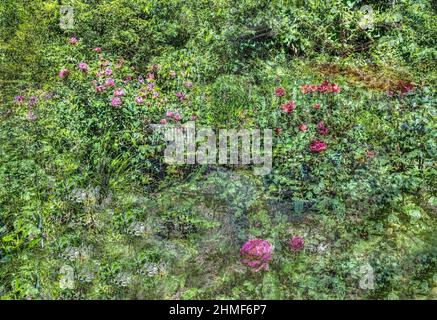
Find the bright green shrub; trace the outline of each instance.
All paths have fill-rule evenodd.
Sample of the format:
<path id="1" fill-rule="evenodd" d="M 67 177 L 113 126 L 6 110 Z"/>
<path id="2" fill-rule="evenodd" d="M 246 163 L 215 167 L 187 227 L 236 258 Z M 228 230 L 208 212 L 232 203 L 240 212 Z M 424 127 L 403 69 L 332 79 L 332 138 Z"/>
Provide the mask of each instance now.
<path id="1" fill-rule="evenodd" d="M 435 228 L 436 135 L 433 61 L 435 57 L 435 14 L 430 1 L 397 1 L 395 5 L 382 1 L 283 1 L 279 2 L 247 1 L 91 1 L 68 1 L 75 9 L 75 29 L 66 32 L 59 27 L 59 6 L 57 1 L 3 1 L 0 6 L 2 43 L 0 130 L 0 297 L 4 299 L 215 299 L 362 299 L 435 298 L 436 278 Z M 269 176 L 254 177 L 249 166 L 169 166 L 163 161 L 164 139 L 151 127 L 165 119 L 168 123 L 189 121 L 196 115 L 198 127 L 274 129 L 273 170 Z M 254 237 L 268 241 L 274 248 L 268 271 L 250 272 L 240 260 L 240 247 Z M 362 265 L 372 265 L 376 285 L 371 291 L 359 287 Z M 359 10 L 363 4 L 373 5 L 374 29 L 364 30 L 358 24 L 363 15 Z M 332 93 L 302 93 L 303 84 L 319 85 L 325 81 L 340 87 Z M 296 235 L 304 240 L 303 250 L 291 250 L 289 240 Z M 326 143 L 326 150 L 319 153 L 309 148 L 316 138 Z M 98 87 L 111 77 L 116 84 L 99 92 Z M 286 94 L 280 98 L 274 92 L 281 86 Z M 166 115 L 167 111 L 182 115 L 181 120 Z M 119 101 L 114 99 L 118 89 L 124 90 Z M 97 76 L 108 68 L 114 72 L 110 75 Z M 68 43 L 74 35 L 79 43 Z M 13 101 L 20 94 L 25 101 Z M 94 48 L 102 47 L 101 57 Z"/>

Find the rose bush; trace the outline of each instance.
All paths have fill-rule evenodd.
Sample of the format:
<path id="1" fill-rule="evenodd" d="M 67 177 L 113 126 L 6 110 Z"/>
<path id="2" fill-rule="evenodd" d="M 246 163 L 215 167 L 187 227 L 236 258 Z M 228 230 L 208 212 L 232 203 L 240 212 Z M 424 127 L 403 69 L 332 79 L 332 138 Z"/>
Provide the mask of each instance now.
<path id="1" fill-rule="evenodd" d="M 436 265 L 435 246 L 435 184 L 436 134 L 434 81 L 434 15 L 430 1 L 404 1 L 389 5 L 375 1 L 375 28 L 364 31 L 357 23 L 361 17 L 358 3 L 307 1 L 305 5 L 222 1 L 207 6 L 197 1 L 136 1 L 105 0 L 93 5 L 85 1 L 75 1 L 75 30 L 59 29 L 59 5 L 53 1 L 4 0 L 0 5 L 3 33 L 0 104 L 0 297 L 6 299 L 195 299 L 360 299 L 433 298 Z M 165 141 L 154 125 L 178 125 L 194 120 L 198 126 L 216 129 L 274 129 L 272 174 L 254 177 L 250 166 L 200 165 L 168 165 L 163 160 Z M 373 291 L 359 288 L 361 266 L 370 265 L 376 278 Z M 74 269 L 74 290 L 65 286 L 65 265 Z"/>

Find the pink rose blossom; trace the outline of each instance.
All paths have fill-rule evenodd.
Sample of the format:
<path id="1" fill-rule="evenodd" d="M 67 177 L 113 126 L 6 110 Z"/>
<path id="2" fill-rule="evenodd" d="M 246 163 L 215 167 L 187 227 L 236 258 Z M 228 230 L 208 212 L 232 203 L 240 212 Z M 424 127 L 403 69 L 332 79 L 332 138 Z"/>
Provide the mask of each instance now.
<path id="1" fill-rule="evenodd" d="M 309 85 L 305 84 L 303 85 L 302 85 L 300 89 L 303 94 L 305 94 L 309 92 L 310 92 L 310 88 Z"/>
<path id="2" fill-rule="evenodd" d="M 68 69 L 62 69 L 59 73 L 59 77 L 62 79 L 67 78 L 69 76 L 70 72 Z"/>
<path id="3" fill-rule="evenodd" d="M 299 125 L 299 130 L 303 132 L 306 132 L 308 129 L 307 125 L 304 123 L 303 123 Z"/>
<path id="4" fill-rule="evenodd" d="M 323 135 L 327 135 L 329 130 L 328 129 L 324 124 L 323 120 L 322 122 L 321 120 L 317 125 L 317 127 L 319 134 Z"/>
<path id="5" fill-rule="evenodd" d="M 85 62 L 81 62 L 80 64 L 79 62 L 78 68 L 82 71 L 86 73 L 88 72 L 89 67 Z"/>
<path id="6" fill-rule="evenodd" d="M 160 124 L 164 124 L 163 125 L 167 124 L 167 120 L 165 119 L 161 119 L 160 122 Z"/>
<path id="7" fill-rule="evenodd" d="M 373 151 L 367 151 L 366 155 L 368 158 L 372 158 L 375 157 L 376 153 Z"/>
<path id="8" fill-rule="evenodd" d="M 33 96 L 29 98 L 29 102 L 28 103 L 29 107 L 32 107 L 36 105 L 38 101 L 38 98 L 34 96 Z"/>
<path id="9" fill-rule="evenodd" d="M 19 104 L 23 103 L 25 99 L 24 96 L 16 96 L 14 100 L 15 100 L 15 102 Z"/>
<path id="10" fill-rule="evenodd" d="M 332 84 L 331 88 L 330 89 L 331 92 L 335 93 L 339 93 L 341 89 L 340 89 L 339 85 L 335 84 Z"/>
<path id="11" fill-rule="evenodd" d="M 144 100 L 141 96 L 137 96 L 135 100 L 137 104 L 141 104 L 145 101 Z"/>
<path id="12" fill-rule="evenodd" d="M 315 85 L 305 84 L 301 86 L 301 92 L 305 94 L 311 92 L 320 91 L 318 92 L 325 93 L 329 92 L 332 93 L 339 93 L 341 90 L 339 85 L 338 84 L 330 83 L 331 82 L 324 80 L 319 86 Z"/>
<path id="13" fill-rule="evenodd" d="M 121 106 L 122 102 L 121 98 L 117 97 L 113 97 L 111 102 L 112 106 L 117 107 Z"/>
<path id="14" fill-rule="evenodd" d="M 292 251 L 301 251 L 304 247 L 304 240 L 302 237 L 298 236 L 294 236 L 290 239 L 289 244 L 289 246 Z"/>
<path id="15" fill-rule="evenodd" d="M 69 43 L 72 45 L 76 45 L 78 43 L 78 39 L 76 37 L 72 37 L 69 39 Z"/>
<path id="16" fill-rule="evenodd" d="M 318 90 L 318 86 L 315 85 L 305 84 L 301 86 L 301 92 L 304 94 L 311 92 L 317 91 Z"/>
<path id="17" fill-rule="evenodd" d="M 103 92 L 105 90 L 105 86 L 101 85 L 96 85 L 95 88 L 96 92 L 99 93 Z"/>
<path id="18" fill-rule="evenodd" d="M 318 153 L 323 151 L 327 149 L 327 144 L 320 140 L 315 140 L 311 142 L 310 147 L 310 151 Z"/>
<path id="19" fill-rule="evenodd" d="M 286 103 L 281 106 L 282 111 L 285 113 L 291 113 L 294 109 L 295 111 L 296 105 L 296 103 L 294 101 L 290 101 Z"/>
<path id="20" fill-rule="evenodd" d="M 128 83 L 132 80 L 132 76 L 128 76 L 124 79 L 124 83 L 126 84 Z"/>
<path id="21" fill-rule="evenodd" d="M 277 97 L 281 97 L 285 95 L 286 93 L 285 89 L 281 87 L 275 89 L 275 94 Z"/>
<path id="22" fill-rule="evenodd" d="M 114 79 L 110 78 L 108 78 L 109 79 L 106 79 L 105 84 L 108 88 L 109 87 L 115 86 L 115 82 Z"/>
<path id="23" fill-rule="evenodd" d="M 155 87 L 155 83 L 153 82 L 151 82 L 147 84 L 147 90 L 149 91 L 153 91 Z"/>
<path id="24" fill-rule="evenodd" d="M 272 255 L 273 249 L 272 245 L 268 241 L 260 239 L 253 239 L 248 241 L 244 244 L 240 250 L 242 260 L 241 260 L 243 264 L 251 268 L 251 272 L 258 272 L 263 269 L 268 271 L 269 267 L 269 263 L 272 259 Z"/>
<path id="25" fill-rule="evenodd" d="M 330 83 L 328 81 L 324 81 L 320 86 L 318 86 L 317 90 L 321 92 L 323 92 L 327 91 L 330 87 Z"/>
<path id="26" fill-rule="evenodd" d="M 97 53 L 101 53 L 102 51 L 103 50 L 99 47 L 95 47 L 97 48 L 94 48 L 94 51 Z"/>
<path id="27" fill-rule="evenodd" d="M 184 99 L 185 101 L 185 94 L 182 92 L 178 92 L 175 94 L 178 99 L 182 102 Z"/>
<path id="28" fill-rule="evenodd" d="M 115 90 L 114 91 L 114 95 L 117 97 L 121 97 L 125 96 L 125 92 L 124 89 L 120 88 Z"/>

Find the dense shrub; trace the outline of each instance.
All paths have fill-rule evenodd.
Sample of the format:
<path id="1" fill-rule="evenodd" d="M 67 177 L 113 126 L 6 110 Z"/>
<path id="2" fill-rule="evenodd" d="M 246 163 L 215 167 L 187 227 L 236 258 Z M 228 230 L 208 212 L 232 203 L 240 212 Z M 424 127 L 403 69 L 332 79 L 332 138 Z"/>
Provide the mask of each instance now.
<path id="1" fill-rule="evenodd" d="M 75 7 L 75 29 L 68 31 L 60 29 L 58 1 L 3 1 L 0 5 L 2 43 L 0 130 L 0 298 L 61 299 L 162 298 L 169 299 L 218 298 L 241 299 L 357 299 L 436 298 L 436 138 L 434 76 L 435 11 L 431 1 L 339 1 L 207 1 L 77 0 L 68 2 Z M 213 128 L 257 128 L 274 130 L 272 174 L 254 177 L 250 166 L 168 165 L 163 160 L 165 141 L 154 125 L 181 124 L 190 121 Z M 363 30 L 359 23 L 364 13 L 359 10 L 365 3 L 373 6 L 373 28 Z M 370 265 L 374 274 L 374 288 L 367 290 L 359 286 L 363 267 Z"/>

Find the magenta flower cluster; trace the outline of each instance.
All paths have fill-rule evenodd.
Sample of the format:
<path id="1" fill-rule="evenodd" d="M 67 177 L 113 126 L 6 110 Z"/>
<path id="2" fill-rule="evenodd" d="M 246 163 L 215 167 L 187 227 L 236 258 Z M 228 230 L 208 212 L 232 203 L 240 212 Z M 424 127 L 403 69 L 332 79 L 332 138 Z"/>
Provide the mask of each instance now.
<path id="1" fill-rule="evenodd" d="M 242 263 L 251 268 L 251 272 L 258 272 L 261 270 L 269 270 L 269 263 L 272 259 L 273 247 L 269 241 L 260 239 L 253 239 L 246 242 L 241 248 L 240 252 L 242 259 Z"/>
<path id="2" fill-rule="evenodd" d="M 249 267 L 251 272 L 258 272 L 262 270 L 269 270 L 269 264 L 272 260 L 273 254 L 273 246 L 269 241 L 261 239 L 251 239 L 245 243 L 240 250 L 241 262 L 248 267 Z M 293 236 L 289 241 L 289 247 L 291 251 L 296 252 L 304 250 L 304 239 L 300 236 Z"/>
<path id="3" fill-rule="evenodd" d="M 71 72 L 67 69 L 62 69 L 59 73 L 59 77 L 62 79 L 64 79 L 68 77 L 70 73 Z"/>
<path id="4" fill-rule="evenodd" d="M 305 94 L 308 93 L 314 92 L 327 93 L 339 93 L 341 90 L 339 85 L 334 83 L 329 83 L 331 82 L 324 80 L 320 85 L 304 84 L 301 88 L 301 92 Z"/>
<path id="5" fill-rule="evenodd" d="M 124 101 L 128 95 L 127 87 L 117 87 L 121 85 L 127 86 L 134 79 L 132 75 L 124 75 L 119 81 L 119 77 L 129 69 L 127 68 L 122 69 L 125 63 L 125 59 L 120 59 L 117 63 L 113 63 L 105 58 L 105 55 L 101 47 L 95 47 L 91 50 L 97 54 L 97 58 L 99 62 L 95 72 L 95 77 L 91 82 L 96 93 L 102 95 L 109 92 L 113 93 L 108 99 L 111 105 L 115 107 L 121 107 L 124 103 Z M 138 82 L 142 86 L 133 97 L 133 101 L 137 106 L 146 105 L 148 108 L 154 104 L 159 107 L 168 102 L 168 98 L 162 96 L 158 86 L 159 80 L 163 78 L 159 71 L 161 66 L 154 64 L 149 67 L 149 70 L 143 78 L 142 74 L 137 76 Z M 84 74 L 89 76 L 94 67 L 89 66 L 87 62 L 83 61 L 77 64 L 76 68 Z M 58 74 L 60 79 L 65 80 L 72 74 L 72 69 L 62 68 Z M 177 91 L 174 96 L 179 102 L 183 102 L 187 100 L 187 92 Z M 73 36 L 67 40 L 71 46 L 75 46 L 79 44 L 79 39 Z M 167 117 L 176 122 L 182 121 L 183 116 L 176 112 L 172 117 Z M 193 87 L 193 83 L 186 79 L 183 83 L 184 90 L 189 90 Z M 177 77 L 176 71 L 169 71 L 165 78 L 169 79 L 173 79 Z M 170 119 L 164 119 L 160 122 L 165 123 Z M 193 115 L 192 120 L 196 120 L 198 117 Z M 149 98 L 157 101 L 153 103 Z"/>
<path id="6" fill-rule="evenodd" d="M 323 81 L 320 85 L 316 85 L 304 84 L 301 88 L 301 93 L 306 94 L 311 92 L 332 93 L 339 93 L 341 90 L 338 84 L 327 82 L 329 81 Z M 325 142 L 320 139 L 315 139 L 310 142 L 309 148 L 312 153 L 319 153 L 326 150 L 328 146 Z M 292 113 L 296 108 L 296 103 L 293 101 L 284 102 L 280 107 L 283 113 L 288 114 Z M 323 121 L 320 121 L 317 125 L 317 131 L 319 135 L 325 136 L 328 134 L 329 130 Z M 279 87 L 275 89 L 275 95 L 278 97 L 283 97 L 286 95 L 286 91 L 283 87 Z M 307 132 L 309 126 L 305 123 L 301 123 L 297 128 L 302 132 Z M 314 103 L 313 108 L 317 110 L 321 108 L 321 103 Z M 281 130 L 280 128 L 276 128 L 277 134 L 280 134 Z"/>
<path id="7" fill-rule="evenodd" d="M 181 92 L 178 92 L 175 94 L 176 96 L 181 102 L 184 101 L 186 96 L 185 97 L 185 93 Z"/>
<path id="8" fill-rule="evenodd" d="M 27 117 L 26 115 L 27 120 L 32 121 L 32 122 L 37 120 L 38 118 L 36 114 L 34 113 L 33 108 L 37 105 L 38 101 L 38 98 L 34 96 L 30 96 L 28 100 L 28 105 L 27 103 L 28 108 Z M 16 104 L 21 105 L 25 103 L 26 99 L 24 96 L 20 95 L 19 95 L 15 97 L 14 100 Z"/>
<path id="9" fill-rule="evenodd" d="M 76 37 L 72 37 L 69 39 L 69 43 L 72 45 L 74 45 L 78 44 L 78 39 Z"/>
<path id="10" fill-rule="evenodd" d="M 86 62 L 81 62 L 81 64 L 80 62 L 78 66 L 79 70 L 80 70 L 86 73 L 88 72 L 89 68 L 88 64 L 84 63 Z"/>
<path id="11" fill-rule="evenodd" d="M 117 97 L 113 97 L 111 101 L 112 106 L 116 107 L 120 107 L 122 105 L 122 101 L 121 98 Z"/>
<path id="12" fill-rule="evenodd" d="M 172 119 L 174 122 L 178 122 L 182 120 L 183 119 L 182 115 L 178 112 L 171 111 L 167 111 L 165 116 L 166 118 L 161 119 L 160 122 L 162 124 L 167 124 L 170 119 Z"/>
<path id="13" fill-rule="evenodd" d="M 302 237 L 298 236 L 294 236 L 290 239 L 289 244 L 289 246 L 292 251 L 299 251 L 303 250 L 304 246 L 304 240 Z"/>

